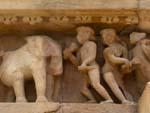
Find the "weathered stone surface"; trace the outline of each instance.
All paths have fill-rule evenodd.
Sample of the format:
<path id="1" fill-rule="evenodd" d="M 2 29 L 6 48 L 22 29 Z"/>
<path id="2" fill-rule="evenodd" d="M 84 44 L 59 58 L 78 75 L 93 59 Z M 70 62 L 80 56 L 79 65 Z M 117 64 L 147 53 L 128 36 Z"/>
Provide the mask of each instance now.
<path id="1" fill-rule="evenodd" d="M 141 0 L 139 1 L 139 5 L 138 10 L 139 8 L 138 13 L 139 17 L 140 21 L 139 20 L 139 25 L 138 25 L 140 29 L 144 30 L 148 32 L 150 32 L 150 23 L 149 18 L 150 20 L 150 14 L 149 16 L 150 12 L 149 14 L 150 10 L 150 1 L 148 0 Z"/>
<path id="2" fill-rule="evenodd" d="M 87 0 L 58 0 L 26 0 L 4 0 L 6 1 L 0 0 L 0 9 L 33 9 L 37 8 L 38 9 L 91 9 L 108 8 L 136 8 L 138 1 L 136 0 L 121 0 L 123 1 L 117 0 L 88 0 L 88 3 Z"/>
<path id="3" fill-rule="evenodd" d="M 53 113 L 57 111 L 57 109 L 58 111 L 60 107 L 59 103 L 0 103 L 0 113 Z"/>
<path id="4" fill-rule="evenodd" d="M 0 24 L 2 23 L 7 25 L 8 24 L 12 24 L 17 23 L 22 25 L 22 23 L 27 24 L 43 24 L 39 26 L 35 26 L 32 28 L 43 28 L 43 26 L 47 29 L 49 26 L 49 29 L 58 29 L 55 25 L 59 25 L 59 29 L 64 30 L 64 28 L 68 29 L 76 27 L 77 22 L 78 23 L 82 24 L 83 23 L 91 23 L 122 24 L 116 29 L 122 29 L 127 26 L 130 25 L 138 24 L 140 29 L 149 31 L 150 27 L 149 19 L 150 17 L 148 15 L 149 11 L 149 7 L 150 1 L 148 0 L 121 0 L 123 1 L 117 0 L 87 0 L 81 0 L 83 1 L 77 0 L 58 0 L 60 1 L 54 0 L 12 0 L 4 0 L 6 1 L 0 0 Z M 17 26 L 13 26 L 16 28 L 17 30 Z M 2 26 L 5 27 L 7 26 Z"/>
<path id="5" fill-rule="evenodd" d="M 150 111 L 150 103 L 149 105 L 150 101 L 150 92 L 149 94 L 150 90 L 150 83 L 149 81 L 146 85 L 142 95 L 139 100 L 138 107 L 138 112 L 141 113 L 149 113 Z"/>
<path id="6" fill-rule="evenodd" d="M 71 104 L 61 104 L 64 106 L 60 109 L 62 109 L 63 113 L 137 113 L 136 108 L 136 106 L 134 105 L 123 105 L 119 104 L 121 105 L 117 104 L 83 104 L 79 103 L 75 104 L 73 103 L 69 103 Z"/>
<path id="7" fill-rule="evenodd" d="M 23 26 L 21 25 L 28 27 L 25 25 L 38 25 L 36 26 L 31 26 L 34 28 L 38 29 L 55 30 L 59 30 L 59 29 L 64 31 L 64 29 L 70 30 L 76 28 L 78 23 L 79 24 L 89 24 L 93 23 L 98 24 L 96 23 L 107 24 L 116 24 L 121 26 L 116 28 L 119 29 L 124 29 L 122 28 L 130 25 L 134 25 L 138 23 L 138 18 L 136 10 L 138 6 L 138 0 L 121 0 L 123 1 L 117 0 L 87 0 L 81 0 L 49 0 L 16 0 L 10 1 L 12 0 L 6 0 L 4 1 L 0 0 L 0 25 L 2 25 L 2 27 L 8 27 L 3 25 L 14 25 Z M 13 26 L 13 28 L 16 28 L 16 32 L 17 31 L 21 29 L 16 26 Z M 5 28 L 6 31 L 8 31 L 8 28 Z M 25 28 L 28 29 L 30 28 Z"/>
<path id="8" fill-rule="evenodd" d="M 14 103 L 0 103 L 0 113 L 137 113 L 135 105 L 131 105 L 107 104 L 90 104 L 72 103 L 66 103 L 62 104 L 54 103 L 38 103 L 40 104 L 34 103 L 18 103 L 20 104 Z"/>
<path id="9" fill-rule="evenodd" d="M 79 71 L 77 71 L 76 67 L 71 65 L 70 63 L 66 62 L 65 65 L 64 69 L 64 73 L 62 87 L 63 87 L 62 94 L 62 102 L 86 102 L 86 98 L 84 98 L 84 97 L 81 93 L 81 89 L 83 85 L 83 78 L 84 74 L 83 76 Z"/>
<path id="10" fill-rule="evenodd" d="M 150 7 L 149 7 L 150 5 L 150 1 L 148 0 L 139 0 L 139 8 L 144 9 L 150 9 Z"/>

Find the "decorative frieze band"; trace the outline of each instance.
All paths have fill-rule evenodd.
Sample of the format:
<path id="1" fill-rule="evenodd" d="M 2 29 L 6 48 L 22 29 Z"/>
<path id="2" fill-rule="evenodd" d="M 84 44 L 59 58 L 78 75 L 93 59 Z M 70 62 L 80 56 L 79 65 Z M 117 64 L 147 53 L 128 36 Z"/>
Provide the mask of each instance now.
<path id="1" fill-rule="evenodd" d="M 59 24 L 70 23 L 96 23 L 113 24 L 119 23 L 124 24 L 137 24 L 138 22 L 139 21 L 137 16 L 131 15 L 105 15 L 107 16 L 103 15 L 99 16 L 100 15 L 96 16 L 95 15 L 93 16 L 89 15 L 77 16 L 36 16 L 32 15 L 34 16 L 0 16 L 0 23 L 5 24 L 13 24 L 19 22 L 21 22 L 33 25 L 34 24 L 40 24 L 44 22 L 45 23 L 55 23 Z"/>

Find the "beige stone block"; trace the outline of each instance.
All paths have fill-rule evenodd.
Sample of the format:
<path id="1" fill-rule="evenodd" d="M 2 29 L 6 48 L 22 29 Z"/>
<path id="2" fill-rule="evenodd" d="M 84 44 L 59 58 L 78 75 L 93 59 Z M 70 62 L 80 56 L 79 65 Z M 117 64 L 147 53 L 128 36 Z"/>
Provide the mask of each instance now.
<path id="1" fill-rule="evenodd" d="M 18 103 L 0 103 L 0 113 L 137 113 L 135 105 L 131 105 L 115 104 L 90 104 L 72 103 L 66 103 L 62 104 L 54 103 L 22 103 L 16 104 Z"/>
<path id="2" fill-rule="evenodd" d="M 139 8 L 142 9 L 150 9 L 150 1 L 148 0 L 139 0 Z"/>
<path id="3" fill-rule="evenodd" d="M 129 105 L 113 104 L 81 104 L 77 103 L 79 104 L 63 104 L 63 108 L 61 109 L 63 109 L 63 113 L 137 113 L 136 108 L 137 107 L 133 105 Z"/>
<path id="4" fill-rule="evenodd" d="M 103 9 L 107 8 L 110 9 L 115 8 L 113 9 L 119 8 L 123 8 L 127 9 L 131 8 L 136 8 L 137 6 L 138 0 L 0 0 L 0 9 Z"/>
<path id="5" fill-rule="evenodd" d="M 55 113 L 60 107 L 61 106 L 57 103 L 0 103 L 0 113 Z"/>
<path id="6" fill-rule="evenodd" d="M 138 26 L 141 30 L 145 30 L 146 32 L 150 32 L 150 20 L 149 22 L 150 18 L 150 1 L 148 0 L 139 0 L 139 4 L 138 9 L 139 21 L 140 19 Z"/>

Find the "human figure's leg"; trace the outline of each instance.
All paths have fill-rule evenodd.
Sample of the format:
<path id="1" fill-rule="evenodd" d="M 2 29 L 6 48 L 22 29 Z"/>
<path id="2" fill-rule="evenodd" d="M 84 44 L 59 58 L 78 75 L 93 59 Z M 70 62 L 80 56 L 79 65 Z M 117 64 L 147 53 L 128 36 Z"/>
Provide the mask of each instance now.
<path id="1" fill-rule="evenodd" d="M 89 98 L 89 102 L 96 102 L 96 101 L 93 95 L 89 89 L 88 87 L 90 83 L 89 82 L 89 81 L 86 76 L 87 76 L 89 75 L 84 75 L 83 82 L 83 86 L 81 90 L 81 92 L 88 100 Z"/>
<path id="2" fill-rule="evenodd" d="M 105 89 L 100 83 L 100 76 L 99 69 L 97 68 L 95 69 L 93 69 L 88 72 L 88 73 L 90 80 L 91 84 L 100 95 L 108 101 L 106 102 L 113 102 L 113 101 L 106 90 Z"/>
<path id="3" fill-rule="evenodd" d="M 128 103 L 127 99 L 125 97 L 121 91 L 116 81 L 112 72 L 108 72 L 104 74 L 104 78 L 106 82 L 113 92 L 118 99 L 123 103 Z"/>

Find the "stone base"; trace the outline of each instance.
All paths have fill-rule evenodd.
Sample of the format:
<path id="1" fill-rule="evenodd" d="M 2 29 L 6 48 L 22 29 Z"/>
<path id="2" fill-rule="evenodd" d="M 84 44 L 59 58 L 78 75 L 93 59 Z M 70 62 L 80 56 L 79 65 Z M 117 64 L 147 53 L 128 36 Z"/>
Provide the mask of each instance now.
<path id="1" fill-rule="evenodd" d="M 56 103 L 0 103 L 0 113 L 137 113 L 137 109 L 136 105 L 130 105 L 112 104 L 90 104 L 72 103 L 64 103 L 60 104 Z"/>
<path id="2" fill-rule="evenodd" d="M 58 103 L 0 103 L 0 113 L 54 113 L 59 110 L 60 106 L 60 104 Z"/>
<path id="3" fill-rule="evenodd" d="M 61 104 L 63 105 L 62 110 L 63 108 L 63 113 L 137 113 L 136 108 L 136 106 L 134 105 L 129 105 L 113 104 L 77 104 L 71 103 L 69 104 Z"/>

